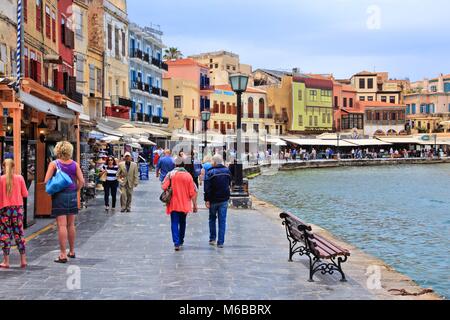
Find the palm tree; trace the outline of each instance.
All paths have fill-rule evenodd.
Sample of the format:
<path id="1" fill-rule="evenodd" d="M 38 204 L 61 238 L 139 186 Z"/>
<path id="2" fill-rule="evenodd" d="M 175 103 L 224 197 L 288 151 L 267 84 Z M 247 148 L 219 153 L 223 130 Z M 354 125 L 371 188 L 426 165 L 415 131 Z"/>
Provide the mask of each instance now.
<path id="1" fill-rule="evenodd" d="M 179 49 L 175 47 L 171 47 L 165 50 L 164 59 L 167 60 L 175 60 L 180 59 L 184 56 L 183 55 Z"/>

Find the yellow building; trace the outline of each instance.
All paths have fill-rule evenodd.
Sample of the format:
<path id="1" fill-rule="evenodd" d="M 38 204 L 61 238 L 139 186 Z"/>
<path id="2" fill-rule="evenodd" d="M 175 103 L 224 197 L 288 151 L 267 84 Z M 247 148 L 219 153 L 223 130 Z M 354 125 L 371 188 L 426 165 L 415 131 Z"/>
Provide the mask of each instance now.
<path id="1" fill-rule="evenodd" d="M 201 132 L 202 128 L 201 125 L 202 125 L 200 117 L 200 103 L 199 99 L 200 97 L 198 84 L 194 81 L 183 79 L 169 78 L 165 77 L 163 81 L 164 88 L 167 88 L 169 95 L 168 99 L 163 100 L 164 113 L 169 119 L 169 130 L 181 130 L 193 133 Z"/>
<path id="2" fill-rule="evenodd" d="M 281 135 L 285 134 L 288 128 L 291 128 L 292 110 L 292 88 L 293 80 L 292 76 L 287 75 L 282 77 L 280 84 L 265 87 L 267 94 L 267 102 L 270 107 L 272 107 L 274 115 L 275 131 L 277 134 Z"/>
<path id="3" fill-rule="evenodd" d="M 104 82 L 105 105 L 103 109 L 104 115 L 129 120 L 133 103 L 130 99 L 129 79 L 128 21 L 126 0 L 93 0 L 90 10 L 93 19 L 88 22 L 92 28 L 89 32 L 91 39 L 95 39 L 102 42 L 101 46 L 105 55 Z M 96 79 L 102 78 L 97 76 L 98 59 L 98 55 L 91 51 L 90 56 L 93 60 L 91 66 L 95 68 Z M 91 75 L 89 80 L 92 81 Z M 101 81 L 95 80 L 96 83 Z"/>
<path id="4" fill-rule="evenodd" d="M 16 36 L 17 22 L 17 2 L 12 0 L 5 0 L 7 3 L 0 6 L 0 77 L 5 78 L 16 78 L 16 63 L 15 56 L 17 44 Z"/>
<path id="5" fill-rule="evenodd" d="M 234 134 L 236 129 L 236 118 L 237 110 L 236 106 L 237 100 L 236 94 L 232 91 L 230 87 L 226 85 L 222 86 L 215 86 L 215 90 L 210 94 L 211 106 L 211 120 L 209 124 L 209 128 L 217 133 L 224 134 Z"/>
<path id="6" fill-rule="evenodd" d="M 219 51 L 215 52 L 203 53 L 202 54 L 191 56 L 189 57 L 204 65 L 209 66 L 210 71 L 211 85 L 225 85 L 229 84 L 229 75 L 235 73 L 243 73 L 249 75 L 249 85 L 253 87 L 253 82 L 252 67 L 249 65 L 240 63 L 239 55 L 230 52 L 224 51 Z"/>
<path id="7" fill-rule="evenodd" d="M 386 103 L 399 104 L 401 103 L 401 94 L 406 85 L 407 81 L 389 80 L 388 73 L 386 72 L 370 72 L 364 71 L 352 76 L 351 80 L 351 84 L 357 91 L 357 97 L 359 101 L 377 101 Z"/>

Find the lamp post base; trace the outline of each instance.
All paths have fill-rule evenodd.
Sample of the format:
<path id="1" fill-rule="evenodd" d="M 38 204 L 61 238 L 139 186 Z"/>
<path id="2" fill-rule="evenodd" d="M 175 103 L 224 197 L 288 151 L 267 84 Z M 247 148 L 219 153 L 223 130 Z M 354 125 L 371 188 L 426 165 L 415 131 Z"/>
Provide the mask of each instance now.
<path id="1" fill-rule="evenodd" d="M 231 208 L 236 209 L 251 209 L 252 207 L 252 203 L 251 199 L 248 195 L 242 194 L 232 194 L 230 200 L 230 204 Z"/>

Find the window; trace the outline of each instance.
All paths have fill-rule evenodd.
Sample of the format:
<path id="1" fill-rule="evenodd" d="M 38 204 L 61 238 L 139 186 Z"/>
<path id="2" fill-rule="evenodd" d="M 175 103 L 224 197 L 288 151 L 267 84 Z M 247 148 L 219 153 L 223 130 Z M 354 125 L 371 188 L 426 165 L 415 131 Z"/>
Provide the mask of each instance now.
<path id="1" fill-rule="evenodd" d="M 7 74 L 6 65 L 7 59 L 8 61 L 7 54 L 7 49 L 6 44 L 4 44 L 0 43 L 0 74 L 4 75 Z"/>
<path id="2" fill-rule="evenodd" d="M 298 90 L 298 100 L 301 101 L 302 101 L 302 90 Z"/>
<path id="3" fill-rule="evenodd" d="M 23 0 L 23 14 L 24 22 L 27 23 L 28 9 L 28 0 Z"/>
<path id="4" fill-rule="evenodd" d="M 253 132 L 255 133 L 259 133 L 259 124 L 254 124 L 253 127 Z"/>
<path id="5" fill-rule="evenodd" d="M 51 24 L 50 9 L 46 4 L 45 9 L 45 23 L 46 33 L 46 37 L 50 39 L 51 37 Z"/>
<path id="6" fill-rule="evenodd" d="M 343 107 L 346 108 L 347 108 L 347 98 L 343 98 Z"/>
<path id="7" fill-rule="evenodd" d="M 115 28 L 115 32 L 114 35 L 115 39 L 114 44 L 115 42 L 115 55 L 116 59 L 120 59 L 120 54 L 119 37 L 119 29 L 117 28 Z"/>
<path id="8" fill-rule="evenodd" d="M 318 116 L 314 116 L 314 126 L 316 126 L 317 128 L 318 124 Z"/>
<path id="9" fill-rule="evenodd" d="M 394 96 L 390 96 L 390 103 L 395 104 L 396 101 L 396 97 Z"/>
<path id="10" fill-rule="evenodd" d="M 310 90 L 310 100 L 313 101 L 317 101 L 317 91 L 315 90 Z"/>
<path id="11" fill-rule="evenodd" d="M 369 96 L 368 99 L 368 101 L 372 102 L 373 100 L 374 102 L 374 97 L 373 96 Z"/>
<path id="12" fill-rule="evenodd" d="M 331 124 L 331 113 L 328 113 L 327 116 L 327 123 L 330 124 Z"/>
<path id="13" fill-rule="evenodd" d="M 216 70 L 219 66 L 218 64 L 215 64 L 215 65 Z"/>
<path id="14" fill-rule="evenodd" d="M 79 11 L 81 12 L 76 12 L 75 16 L 76 22 L 76 27 L 75 25 L 76 31 L 75 29 L 76 35 L 79 39 L 82 39 L 83 37 L 83 12 Z"/>
<path id="15" fill-rule="evenodd" d="M 174 96 L 174 108 L 179 109 L 183 108 L 182 107 L 182 96 Z"/>
<path id="16" fill-rule="evenodd" d="M 332 91 L 330 90 L 321 90 L 321 100 L 324 102 L 331 102 L 332 100 Z"/>
<path id="17" fill-rule="evenodd" d="M 407 103 L 406 114 L 410 114 L 411 112 L 411 106 L 408 104 Z"/>
<path id="18" fill-rule="evenodd" d="M 192 99 L 192 102 L 191 105 L 193 111 L 195 107 L 195 99 Z"/>
<path id="19" fill-rule="evenodd" d="M 339 100 L 338 96 L 335 96 L 334 99 L 334 107 L 337 108 L 338 108 L 339 105 L 338 100 Z"/>
<path id="20" fill-rule="evenodd" d="M 90 94 L 95 94 L 95 66 L 92 64 L 90 64 L 89 67 L 89 88 Z"/>
<path id="21" fill-rule="evenodd" d="M 39 33 L 42 29 L 42 0 L 36 0 L 36 28 Z"/>
<path id="22" fill-rule="evenodd" d="M 360 89 L 364 89 L 366 88 L 365 84 L 365 80 L 364 78 L 360 78 L 359 81 L 359 87 Z"/>
<path id="23" fill-rule="evenodd" d="M 352 108 L 353 108 L 353 98 L 350 98 L 349 101 L 349 107 Z"/>
<path id="24" fill-rule="evenodd" d="M 313 116 L 309 116 L 309 126 L 312 127 L 313 125 Z"/>
<path id="25" fill-rule="evenodd" d="M 381 120 L 381 116 L 379 112 L 376 112 L 375 115 L 375 119 L 376 121 L 380 121 Z"/>
<path id="26" fill-rule="evenodd" d="M 52 40 L 55 44 L 56 42 L 56 14 L 53 10 L 52 12 Z"/>
<path id="27" fill-rule="evenodd" d="M 102 90 L 103 84 L 103 80 L 102 69 L 98 68 L 96 68 L 97 80 L 97 92 L 101 92 Z"/>
<path id="28" fill-rule="evenodd" d="M 444 83 L 444 92 L 449 93 L 450 93 L 450 82 L 446 82 L 448 83 Z"/>
<path id="29" fill-rule="evenodd" d="M 299 115 L 298 120 L 298 124 L 299 126 L 303 126 L 303 116 L 301 115 Z"/>
<path id="30" fill-rule="evenodd" d="M 388 121 L 389 120 L 388 117 L 388 112 L 383 112 L 383 119 L 384 121 Z"/>
<path id="31" fill-rule="evenodd" d="M 108 49 L 111 50 L 112 50 L 112 25 L 110 24 L 108 24 Z"/>
<path id="32" fill-rule="evenodd" d="M 369 78 L 368 81 L 368 89 L 373 89 L 374 87 L 374 82 L 373 78 Z"/>
<path id="33" fill-rule="evenodd" d="M 254 101 L 252 97 L 251 96 L 248 100 L 248 118 L 253 118 L 254 110 Z"/>
<path id="34" fill-rule="evenodd" d="M 437 86 L 433 86 L 435 85 L 431 86 L 431 92 L 437 92 Z"/>
<path id="35" fill-rule="evenodd" d="M 242 130 L 245 134 L 247 131 L 247 124 L 242 124 Z"/>
<path id="36" fill-rule="evenodd" d="M 125 56 L 126 54 L 126 35 L 124 31 L 122 31 L 122 56 Z"/>
<path id="37" fill-rule="evenodd" d="M 79 55 L 77 55 L 76 58 L 76 78 L 77 78 L 79 82 L 83 81 L 84 77 L 84 60 L 83 56 Z"/>
<path id="38" fill-rule="evenodd" d="M 391 120 L 396 121 L 397 119 L 397 113 L 393 112 L 395 113 L 391 113 Z"/>
<path id="39" fill-rule="evenodd" d="M 28 48 L 25 47 L 24 50 L 24 65 L 25 63 L 24 69 L 25 77 L 29 77 L 29 61 L 28 52 Z"/>
<path id="40" fill-rule="evenodd" d="M 360 96 L 359 100 L 360 98 L 360 101 L 365 101 L 365 96 Z"/>
<path id="41" fill-rule="evenodd" d="M 412 104 L 411 108 L 411 112 L 412 114 L 416 114 L 416 104 Z"/>
<path id="42" fill-rule="evenodd" d="M 66 35 L 65 18 L 63 16 L 61 19 L 61 41 L 64 45 L 65 41 Z"/>
<path id="43" fill-rule="evenodd" d="M 326 122 L 326 115 L 327 117 L 326 113 L 323 113 L 322 116 L 322 123 L 325 124 Z"/>

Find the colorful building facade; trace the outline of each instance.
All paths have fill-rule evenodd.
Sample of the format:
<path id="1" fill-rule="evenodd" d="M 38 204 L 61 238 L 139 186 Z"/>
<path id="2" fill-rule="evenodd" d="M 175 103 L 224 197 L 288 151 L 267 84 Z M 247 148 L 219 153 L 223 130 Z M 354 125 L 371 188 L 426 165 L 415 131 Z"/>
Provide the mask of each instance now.
<path id="1" fill-rule="evenodd" d="M 406 127 L 406 106 L 402 105 L 376 101 L 369 102 L 367 101 L 358 102 L 360 109 L 364 111 L 364 134 L 371 137 L 380 136 L 390 136 L 405 135 L 407 134 Z"/>
<path id="2" fill-rule="evenodd" d="M 351 86 L 334 81 L 333 82 L 333 93 L 334 97 L 333 104 L 334 111 L 333 124 L 333 130 L 337 132 L 356 134 L 361 135 L 364 131 L 364 113 L 360 108 L 357 98 L 356 90 Z"/>
<path id="3" fill-rule="evenodd" d="M 131 22 L 129 26 L 130 85 L 131 97 L 133 104 L 133 108 L 131 114 L 132 121 L 162 125 L 168 125 L 168 118 L 163 116 L 163 100 L 168 98 L 168 91 L 163 89 L 163 72 L 168 70 L 167 64 L 162 61 L 162 52 L 164 45 L 161 38 L 163 34 L 160 30 L 148 27 L 143 28 Z"/>
<path id="4" fill-rule="evenodd" d="M 294 76 L 292 87 L 292 123 L 289 131 L 293 133 L 308 134 L 318 134 L 333 131 L 333 82 L 328 79 L 303 75 L 301 76 Z"/>

